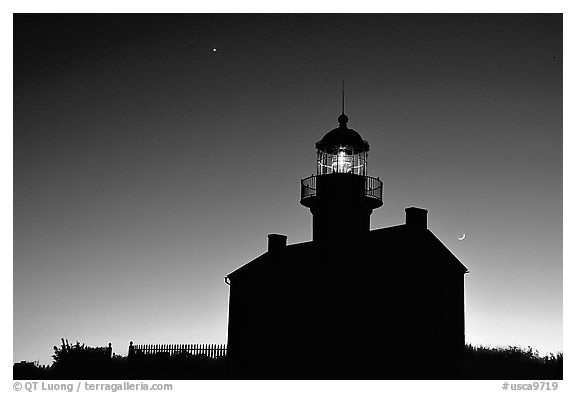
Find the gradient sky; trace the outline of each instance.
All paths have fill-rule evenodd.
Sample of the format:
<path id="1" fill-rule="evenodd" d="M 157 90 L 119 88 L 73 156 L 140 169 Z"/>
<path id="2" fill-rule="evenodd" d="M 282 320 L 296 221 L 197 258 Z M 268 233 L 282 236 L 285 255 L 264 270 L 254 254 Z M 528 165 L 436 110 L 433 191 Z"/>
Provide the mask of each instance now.
<path id="1" fill-rule="evenodd" d="M 100 347 L 112 341 L 115 353 L 126 354 L 128 343 L 222 343 L 226 342 L 228 293 L 223 276 L 267 250 L 267 233 L 284 233 L 290 243 L 311 240 L 311 214 L 299 204 L 300 179 L 315 172 L 315 142 L 338 124 L 341 82 L 345 78 L 349 124 L 371 144 L 367 172 L 384 180 L 384 206 L 372 214 L 372 229 L 404 223 L 404 207 L 419 206 L 429 210 L 429 227 L 471 271 L 466 277 L 466 340 L 474 344 L 531 346 L 544 352 L 562 350 L 562 15 L 533 15 L 144 15 L 136 16 L 18 15 L 14 16 L 14 359 L 51 363 L 52 348 L 62 337 Z"/>

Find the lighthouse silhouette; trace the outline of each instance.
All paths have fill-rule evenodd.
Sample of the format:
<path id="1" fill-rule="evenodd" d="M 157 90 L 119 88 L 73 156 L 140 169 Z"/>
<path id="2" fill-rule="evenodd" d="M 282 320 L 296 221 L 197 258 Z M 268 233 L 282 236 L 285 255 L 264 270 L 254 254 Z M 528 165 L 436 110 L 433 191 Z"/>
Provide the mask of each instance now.
<path id="1" fill-rule="evenodd" d="M 469 271 L 428 228 L 426 209 L 407 207 L 405 224 L 371 230 L 370 219 L 373 210 L 383 205 L 383 181 L 368 175 L 368 142 L 348 126 L 349 119 L 343 112 L 338 118 L 338 127 L 328 132 L 317 144 L 316 174 L 301 180 L 301 204 L 310 209 L 313 217 L 311 241 L 287 245 L 287 237 L 280 234 L 268 234 L 268 251 L 226 276 L 225 280 L 230 288 L 228 332 L 228 370 L 232 379 L 443 379 L 454 373 L 465 345 L 464 324 L 464 274 Z"/>

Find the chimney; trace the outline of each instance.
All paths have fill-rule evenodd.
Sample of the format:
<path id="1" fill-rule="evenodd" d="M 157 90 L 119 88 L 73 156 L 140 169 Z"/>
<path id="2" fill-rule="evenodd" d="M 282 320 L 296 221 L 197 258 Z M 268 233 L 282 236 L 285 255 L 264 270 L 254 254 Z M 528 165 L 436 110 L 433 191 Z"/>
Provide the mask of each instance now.
<path id="1" fill-rule="evenodd" d="M 269 234 L 268 237 L 268 250 L 269 252 L 276 251 L 282 249 L 286 247 L 287 240 L 287 236 L 286 235 L 276 234 Z"/>
<path id="2" fill-rule="evenodd" d="M 406 225 L 410 227 L 426 229 L 427 227 L 427 215 L 428 211 L 425 209 L 414 207 L 410 207 L 405 209 L 406 215 Z"/>

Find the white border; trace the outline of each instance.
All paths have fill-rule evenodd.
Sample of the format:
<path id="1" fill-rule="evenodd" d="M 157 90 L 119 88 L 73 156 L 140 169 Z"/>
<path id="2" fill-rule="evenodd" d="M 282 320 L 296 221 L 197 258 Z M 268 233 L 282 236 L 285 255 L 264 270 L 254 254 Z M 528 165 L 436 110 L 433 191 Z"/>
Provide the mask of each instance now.
<path id="1" fill-rule="evenodd" d="M 574 84 L 573 72 L 574 20 L 570 1 L 487 1 L 480 2 L 448 1 L 419 1 L 387 3 L 372 1 L 310 1 L 298 0 L 282 3 L 258 1 L 224 1 L 200 4 L 188 1 L 133 1 L 105 0 L 94 2 L 61 1 L 10 1 L 5 3 L 2 18 L 2 41 L 5 57 L 1 63 L 3 100 L 1 108 L 4 128 L 1 134 L 0 145 L 2 149 L 0 171 L 4 187 L 2 195 L 2 259 L 4 271 L 2 275 L 2 315 L 9 315 L 10 323 L 2 323 L 3 337 L 12 337 L 12 236 L 13 212 L 12 187 L 13 183 L 12 94 L 12 12 L 221 12 L 315 12 L 319 13 L 336 12 L 420 12 L 424 13 L 453 12 L 564 12 L 564 114 L 565 126 L 563 151 L 564 157 L 564 287 L 564 333 L 573 332 L 575 328 L 573 303 L 574 295 L 573 285 L 575 256 L 573 246 L 575 217 L 573 203 L 576 199 L 573 174 L 575 169 L 573 120 L 574 102 L 572 95 Z M 292 392 L 297 389 L 313 390 L 326 389 L 341 392 L 359 389 L 364 392 L 382 392 L 389 389 L 400 392 L 409 391 L 468 391 L 477 392 L 501 391 L 502 382 L 494 381 L 291 381 L 281 383 L 274 381 L 173 381 L 175 391 L 189 391 L 194 388 L 205 392 L 235 389 L 240 392 Z M 3 380 L 12 387 L 12 351 L 4 351 L 2 372 Z M 565 380 L 560 382 L 560 390 L 570 391 L 573 384 L 571 374 L 565 371 Z M 574 343 L 569 334 L 564 334 L 564 353 L 573 354 Z M 569 355 L 565 360 L 565 370 L 574 370 L 574 363 Z"/>

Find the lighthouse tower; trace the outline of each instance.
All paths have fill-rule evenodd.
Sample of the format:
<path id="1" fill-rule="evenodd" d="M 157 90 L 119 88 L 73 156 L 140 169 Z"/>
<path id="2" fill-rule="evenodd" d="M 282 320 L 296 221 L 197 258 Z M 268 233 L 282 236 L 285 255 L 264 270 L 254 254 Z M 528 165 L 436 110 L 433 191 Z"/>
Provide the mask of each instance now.
<path id="1" fill-rule="evenodd" d="M 359 133 L 347 126 L 348 118 L 343 112 L 338 118 L 339 126 L 329 132 L 316 144 L 317 154 L 317 174 L 301 180 L 301 204 L 309 208 L 313 216 L 313 240 L 318 242 L 335 241 L 343 241 L 365 235 L 370 231 L 370 217 L 373 210 L 383 205 L 382 198 L 383 184 L 381 180 L 367 175 L 367 154 L 369 150 L 369 145 L 367 141 L 363 140 Z"/>

